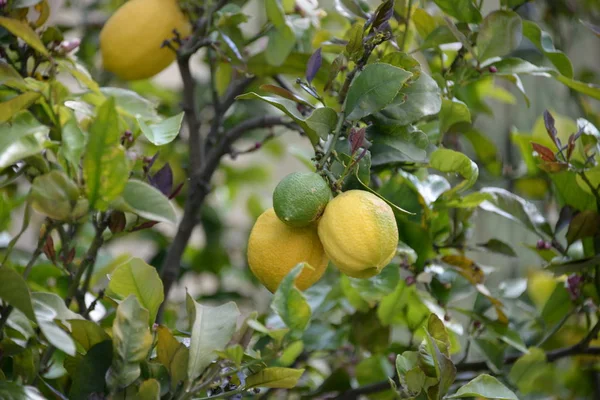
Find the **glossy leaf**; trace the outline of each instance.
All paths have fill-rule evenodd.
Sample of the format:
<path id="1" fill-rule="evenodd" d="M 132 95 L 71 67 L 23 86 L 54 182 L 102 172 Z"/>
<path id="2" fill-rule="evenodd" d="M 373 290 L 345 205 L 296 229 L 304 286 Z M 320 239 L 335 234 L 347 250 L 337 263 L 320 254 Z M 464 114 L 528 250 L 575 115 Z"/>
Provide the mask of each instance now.
<path id="1" fill-rule="evenodd" d="M 13 382 L 2 380 L 0 380 L 0 398 L 4 400 L 43 400 L 47 399 L 38 391 L 38 389 L 32 386 L 24 385 Z"/>
<path id="2" fill-rule="evenodd" d="M 71 335 L 75 341 L 81 345 L 86 352 L 89 352 L 91 348 L 100 343 L 111 339 L 102 327 L 94 322 L 82 319 L 71 319 L 68 320 L 71 330 Z"/>
<path id="3" fill-rule="evenodd" d="M 76 352 L 75 344 L 71 336 L 64 331 L 54 320 L 65 320 L 82 317 L 67 309 L 62 299 L 55 294 L 51 293 L 34 293 L 32 296 L 32 301 L 37 322 L 40 329 L 50 344 L 54 346 L 58 349 L 69 355 L 74 356 Z"/>
<path id="4" fill-rule="evenodd" d="M 104 87 L 100 89 L 103 96 L 100 100 L 100 105 L 104 100 L 104 98 L 114 98 L 116 111 L 121 115 L 134 119 L 140 118 L 147 122 L 148 121 L 159 121 L 160 119 L 156 110 L 157 104 L 143 97 L 134 91 L 122 88 L 112 87 Z M 97 102 L 99 97 L 93 97 Z"/>
<path id="5" fill-rule="evenodd" d="M 105 376 L 107 371 L 111 365 L 113 348 L 111 340 L 104 340 L 92 346 L 78 364 L 72 379 L 74 379 L 69 392 L 69 398 L 73 400 L 87 400 L 95 393 L 104 393 L 105 389 Z"/>
<path id="6" fill-rule="evenodd" d="M 294 267 L 281 282 L 276 292 L 275 292 L 271 306 L 272 310 L 278 314 L 286 325 L 292 330 L 296 330 L 303 331 L 307 326 L 310 320 L 312 311 L 305 297 L 301 291 L 295 287 L 294 283 L 296 278 L 301 272 L 303 268 L 311 268 L 302 263 Z"/>
<path id="7" fill-rule="evenodd" d="M 160 383 L 155 379 L 148 379 L 141 384 L 138 390 L 137 400 L 160 400 L 160 389 L 161 391 Z"/>
<path id="8" fill-rule="evenodd" d="M 495 378 L 487 374 L 482 374 L 461 387 L 458 390 L 455 394 L 448 397 L 448 399 L 470 397 L 479 397 L 502 400 L 518 400 L 518 397 L 508 388 Z"/>
<path id="9" fill-rule="evenodd" d="M 594 236 L 600 232 L 600 216 L 597 212 L 590 210 L 585 210 L 574 216 L 570 223 L 566 234 L 567 242 L 569 245 L 578 240 L 587 237 Z"/>
<path id="10" fill-rule="evenodd" d="M 461 22 L 476 23 L 481 21 L 481 15 L 479 11 L 471 0 L 434 0 L 435 3 L 446 13 Z"/>
<path id="11" fill-rule="evenodd" d="M 328 107 L 316 108 L 312 113 L 306 120 L 306 125 L 316 133 L 321 139 L 326 140 L 329 134 L 333 132 L 337 124 L 338 116 L 334 109 Z"/>
<path id="12" fill-rule="evenodd" d="M 433 152 L 430 157 L 430 167 L 446 173 L 459 173 L 464 179 L 464 181 L 455 186 L 450 192 L 453 193 L 461 192 L 473 186 L 477 180 L 479 174 L 477 165 L 462 153 L 453 150 L 440 148 Z"/>
<path id="13" fill-rule="evenodd" d="M 108 295 L 118 300 L 124 300 L 128 298 L 132 295 L 135 296 L 140 305 L 147 310 L 149 319 L 146 321 L 149 325 L 153 324 L 160 305 L 164 298 L 162 282 L 155 268 L 149 265 L 139 258 L 132 258 L 128 262 L 121 265 L 114 270 L 110 277 L 110 282 L 108 286 Z"/>
<path id="14" fill-rule="evenodd" d="M 28 23 L 15 19 L 5 17 L 1 16 L 0 19 L 0 25 L 14 35 L 20 38 L 39 53 L 49 58 L 48 50 L 47 50 L 37 34 L 31 28 Z"/>
<path id="15" fill-rule="evenodd" d="M 209 365 L 218 357 L 215 351 L 224 349 L 227 344 L 231 339 L 235 331 L 238 317 L 240 313 L 235 303 L 230 302 L 217 307 L 202 306 L 192 299 L 188 293 L 186 303 L 190 323 L 191 339 L 189 350 L 188 373 L 188 379 L 193 380 L 200 376 Z"/>
<path id="16" fill-rule="evenodd" d="M 388 120 L 392 123 L 402 125 L 407 125 L 413 123 L 426 116 L 434 115 L 440 112 L 442 105 L 441 93 L 437 84 L 430 76 L 421 71 L 419 78 L 408 86 L 401 89 L 393 101 L 381 111 L 375 115 L 375 119 L 380 119 L 383 124 Z"/>
<path id="17" fill-rule="evenodd" d="M 27 157 L 41 153 L 45 146 L 48 139 L 49 128 L 36 120 L 31 113 L 25 111 L 18 114 L 11 122 L 6 124 L 0 124 L 0 171 Z"/>
<path id="18" fill-rule="evenodd" d="M 274 66 L 281 66 L 294 49 L 296 40 L 295 34 L 292 28 L 286 23 L 279 28 L 271 30 L 268 35 L 269 39 L 267 47 L 265 51 L 265 58 L 268 63 Z"/>
<path id="19" fill-rule="evenodd" d="M 176 340 L 169 330 L 165 326 L 159 325 L 157 329 L 157 344 L 156 349 L 159 362 L 166 367 L 169 372 L 171 379 L 171 387 L 176 387 L 180 382 L 184 382 L 187 378 L 187 368 L 189 361 L 189 349 L 183 344 Z"/>
<path id="20" fill-rule="evenodd" d="M 0 123 L 4 123 L 8 121 L 20 111 L 26 109 L 38 100 L 41 96 L 41 94 L 36 92 L 28 92 L 21 94 L 0 103 Z"/>
<path id="21" fill-rule="evenodd" d="M 382 127 L 377 125 L 373 125 L 367 129 L 369 137 L 372 142 L 370 149 L 371 153 L 371 161 L 374 166 L 404 162 L 422 162 L 426 160 L 427 156 L 427 148 L 429 141 L 425 133 L 411 126 L 404 126 Z"/>
<path id="22" fill-rule="evenodd" d="M 106 210 L 109 202 L 115 199 L 121 194 L 127 183 L 129 169 L 124 149 L 119 144 L 120 136 L 119 123 L 114 101 L 111 97 L 100 106 L 97 117 L 92 124 L 89 130 L 89 138 L 83 162 L 83 171 L 90 208 L 96 208 L 100 210 Z"/>
<path id="23" fill-rule="evenodd" d="M 304 369 L 298 369 L 275 367 L 266 368 L 253 375 L 248 376 L 246 379 L 246 388 L 260 387 L 277 388 L 290 389 L 296 386 L 298 381 L 304 372 Z"/>
<path id="24" fill-rule="evenodd" d="M 517 13 L 507 10 L 497 10 L 487 15 L 481 24 L 479 33 L 477 39 L 477 48 L 478 60 L 483 61 L 495 57 L 504 56 L 515 50 L 519 45 L 521 41 L 523 33 L 523 24 L 521 19 Z"/>
<path id="25" fill-rule="evenodd" d="M 306 119 L 297 109 L 296 103 L 287 99 L 283 99 L 271 96 L 262 96 L 252 92 L 237 96 L 237 99 L 244 100 L 261 100 L 272 105 L 293 119 L 305 132 L 313 144 L 318 143 L 319 137 L 316 131 L 307 124 Z"/>
<path id="26" fill-rule="evenodd" d="M 386 107 L 395 98 L 402 86 L 410 77 L 411 73 L 388 64 L 378 63 L 373 64 L 369 64 L 353 81 L 348 91 L 344 107 L 344 111 L 348 119 L 353 120 L 357 120 L 374 113 Z"/>
<path id="27" fill-rule="evenodd" d="M 521 223 L 524 227 L 534 232 L 539 233 L 543 232 L 551 236 L 551 229 L 546 220 L 533 204 L 504 189 L 498 188 L 484 188 L 480 192 L 490 194 L 494 200 L 484 202 L 479 206 L 485 210 L 502 216 L 510 220 Z"/>
<path id="28" fill-rule="evenodd" d="M 0 299 L 23 312 L 30 320 L 35 321 L 35 316 L 32 304 L 30 292 L 27 284 L 20 274 L 11 268 L 3 265 L 4 266 L 0 266 L 0 276 L 3 276 L 0 280 Z"/>
<path id="29" fill-rule="evenodd" d="M 119 198 L 113 202 L 113 206 L 118 210 L 133 213 L 151 221 L 173 223 L 177 223 L 177 217 L 173 206 L 167 197 L 158 189 L 138 180 L 130 179 L 126 184 Z"/>
<path id="30" fill-rule="evenodd" d="M 62 145 L 59 151 L 66 160 L 70 163 L 73 168 L 78 168 L 80 163 L 81 158 L 84 154 L 87 140 L 87 138 L 79 126 L 75 117 L 73 115 L 62 128 Z"/>
<path id="31" fill-rule="evenodd" d="M 184 112 L 166 119 L 156 124 L 148 125 L 141 119 L 137 120 L 142 132 L 150 142 L 157 146 L 165 145 L 171 142 L 176 138 L 180 131 L 183 120 Z"/>
<path id="32" fill-rule="evenodd" d="M 440 134 L 442 135 L 446 133 L 453 125 L 461 123 L 471 123 L 471 115 L 469 109 L 466 104 L 460 101 L 456 100 L 443 99 L 441 109 L 439 113 L 440 127 Z"/>
<path id="33" fill-rule="evenodd" d="M 134 295 L 131 295 L 118 305 L 112 328 L 113 352 L 113 357 L 111 367 L 106 376 L 106 380 L 110 388 L 123 388 L 132 384 L 141 374 L 140 363 L 145 360 L 152 345 L 153 338 L 148 328 L 149 313 L 146 309 L 142 307 L 137 299 Z"/>
<path id="34" fill-rule="evenodd" d="M 38 176 L 33 182 L 30 195 L 32 206 L 35 210 L 56 220 L 63 221 L 70 219 L 75 219 L 78 215 L 75 214 L 77 203 L 79 196 L 79 189 L 75 183 L 65 174 L 57 170 L 54 170 L 47 174 Z M 87 208 L 76 211 L 80 216 L 87 211 Z"/>
<path id="35" fill-rule="evenodd" d="M 569 58 L 561 51 L 555 48 L 551 36 L 546 32 L 541 30 L 537 24 L 531 21 L 523 21 L 523 35 L 529 40 L 548 58 L 561 74 L 569 78 L 573 78 L 573 67 Z"/>
<path id="36" fill-rule="evenodd" d="M 562 83 L 566 86 L 576 91 L 591 97 L 597 100 L 600 100 L 600 86 L 592 83 L 587 83 L 575 80 L 562 75 L 554 75 L 556 80 Z"/>

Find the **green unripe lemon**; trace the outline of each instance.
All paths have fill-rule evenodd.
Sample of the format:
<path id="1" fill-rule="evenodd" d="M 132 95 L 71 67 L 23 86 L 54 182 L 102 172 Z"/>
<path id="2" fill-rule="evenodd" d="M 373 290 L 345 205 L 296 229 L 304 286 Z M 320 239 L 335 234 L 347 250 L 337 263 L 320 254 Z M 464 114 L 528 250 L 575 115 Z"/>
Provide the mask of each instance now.
<path id="1" fill-rule="evenodd" d="M 273 194 L 273 206 L 276 214 L 280 220 L 289 226 L 296 227 L 302 227 L 307 226 L 319 219 L 331 197 L 331 191 L 328 185 L 319 174 L 309 172 L 295 172 L 285 177 L 276 187 Z"/>

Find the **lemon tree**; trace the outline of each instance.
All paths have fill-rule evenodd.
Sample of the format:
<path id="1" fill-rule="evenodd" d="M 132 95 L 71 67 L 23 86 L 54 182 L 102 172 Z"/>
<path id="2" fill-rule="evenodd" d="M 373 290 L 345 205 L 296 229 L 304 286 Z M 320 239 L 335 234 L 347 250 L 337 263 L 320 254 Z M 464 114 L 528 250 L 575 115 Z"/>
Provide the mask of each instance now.
<path id="1" fill-rule="evenodd" d="M 600 125 L 597 57 L 598 1 L 448 0 L 399 1 L 179 0 L 86 1 L 0 0 L 0 398 L 14 400 L 49 399 L 345 399 L 600 399 L 597 382 L 600 350 Z M 274 178 L 289 170 L 296 171 L 278 183 Z"/>

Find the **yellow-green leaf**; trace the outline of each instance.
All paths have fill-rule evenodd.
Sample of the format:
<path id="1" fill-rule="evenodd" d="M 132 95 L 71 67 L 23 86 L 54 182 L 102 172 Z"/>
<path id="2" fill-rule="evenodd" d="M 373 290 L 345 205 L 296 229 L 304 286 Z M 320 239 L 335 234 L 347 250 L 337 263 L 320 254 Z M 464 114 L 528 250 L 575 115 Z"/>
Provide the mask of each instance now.
<path id="1" fill-rule="evenodd" d="M 266 368 L 253 375 L 246 378 L 246 388 L 261 387 L 290 389 L 296 386 L 297 382 L 304 372 L 304 369 L 297 369 L 287 368 L 274 367 L 270 368 Z"/>
<path id="2" fill-rule="evenodd" d="M 0 26 L 2 26 L 14 35 L 20 38 L 33 48 L 43 55 L 49 57 L 48 49 L 47 50 L 37 34 L 35 32 L 27 23 L 19 20 L 5 17 L 0 17 Z"/>

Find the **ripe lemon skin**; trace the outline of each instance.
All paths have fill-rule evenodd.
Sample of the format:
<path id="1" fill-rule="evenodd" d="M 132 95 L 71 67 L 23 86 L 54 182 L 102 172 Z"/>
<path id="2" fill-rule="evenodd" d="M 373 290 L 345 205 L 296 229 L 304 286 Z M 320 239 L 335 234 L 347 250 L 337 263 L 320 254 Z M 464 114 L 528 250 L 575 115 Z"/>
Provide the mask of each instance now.
<path id="1" fill-rule="evenodd" d="M 260 215 L 250 233 L 248 245 L 248 261 L 250 269 L 263 285 L 272 292 L 276 291 L 283 278 L 298 264 L 302 262 L 308 263 L 296 279 L 295 283 L 298 289 L 305 290 L 319 280 L 325 271 L 328 264 L 328 260 L 318 236 L 316 227 L 312 226 L 300 228 L 293 228 L 280 221 L 272 208 Z"/>
<path id="2" fill-rule="evenodd" d="M 296 172 L 286 176 L 276 187 L 273 194 L 273 203 L 275 212 L 282 222 L 294 227 L 300 227 L 307 226 L 319 219 L 331 197 L 331 191 L 328 185 L 319 174 L 308 172 Z"/>
<path id="3" fill-rule="evenodd" d="M 190 35 L 191 29 L 189 22 L 180 9 L 176 0 L 130 0 L 117 10 L 109 19 L 104 26 L 100 34 L 100 46 L 104 68 L 125 80 L 137 80 L 152 77 L 170 65 L 176 58 L 175 52 L 168 48 L 161 48 L 162 42 L 175 36 L 172 29 L 176 29 L 182 36 Z"/>
<path id="4" fill-rule="evenodd" d="M 369 278 L 379 273 L 392 259 L 396 253 L 398 241 L 398 230 L 393 211 L 389 205 L 372 193 L 360 190 L 349 190 L 334 198 L 327 206 L 318 226 L 318 233 L 327 255 L 338 269 L 350 277 L 359 278 Z"/>

